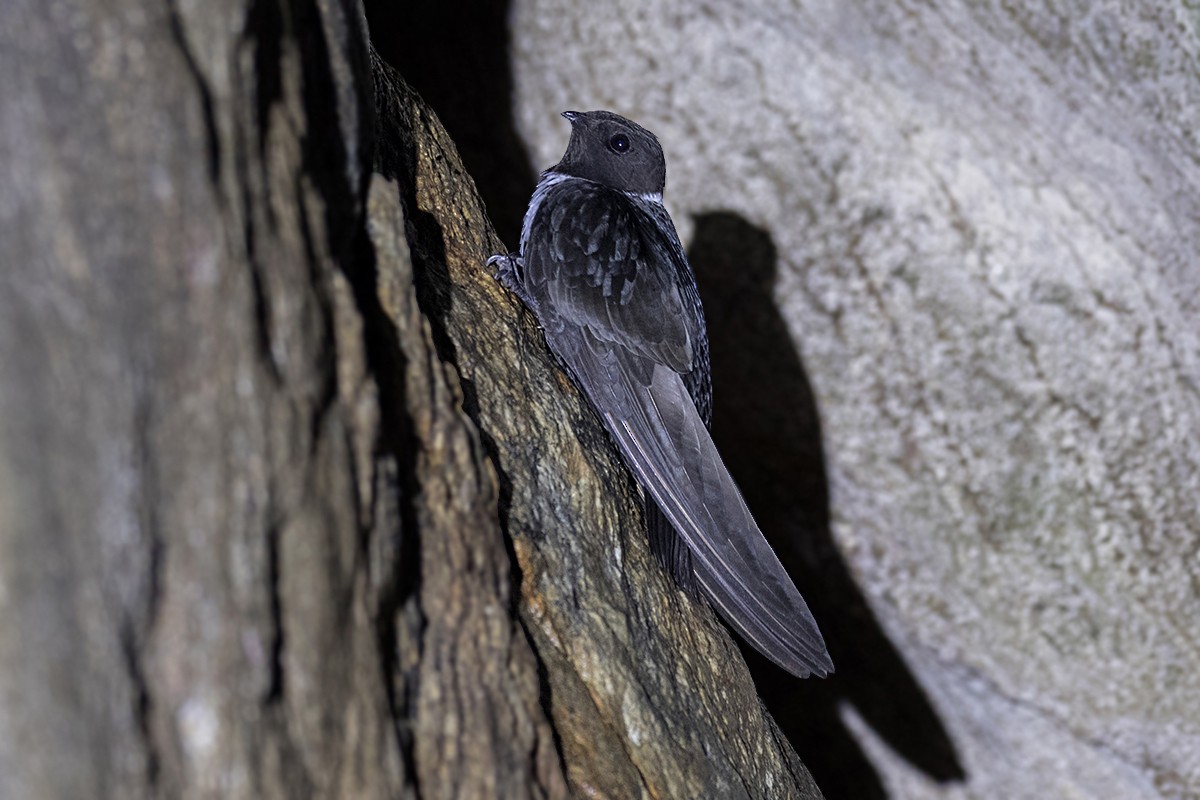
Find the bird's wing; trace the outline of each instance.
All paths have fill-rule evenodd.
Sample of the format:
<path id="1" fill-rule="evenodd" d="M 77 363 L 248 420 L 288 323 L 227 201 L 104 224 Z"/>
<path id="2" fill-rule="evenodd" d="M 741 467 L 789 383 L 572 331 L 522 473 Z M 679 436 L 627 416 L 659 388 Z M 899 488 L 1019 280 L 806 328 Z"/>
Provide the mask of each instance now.
<path id="1" fill-rule="evenodd" d="M 637 207 L 622 193 L 588 181 L 576 180 L 549 193 L 543 210 L 534 221 L 526 261 L 526 284 L 533 294 L 544 296 L 552 312 L 564 325 L 585 328 L 598 338 L 683 373 L 692 371 L 700 323 L 697 310 L 684 298 L 673 270 L 661 266 L 671 253 L 651 226 L 645 224 Z"/>
<path id="2" fill-rule="evenodd" d="M 633 377 L 639 372 L 622 363 L 630 356 L 586 335 L 575 349 L 570 367 L 600 414 L 626 460 L 648 492 L 671 521 L 690 550 L 696 578 L 723 617 L 753 646 L 788 671 L 803 678 L 812 673 L 824 676 L 834 669 L 821 634 L 806 604 L 759 529 L 700 418 L 679 374 L 661 365 L 654 366 L 648 387 Z"/>
<path id="3" fill-rule="evenodd" d="M 633 218 L 633 207 L 599 193 L 572 191 L 550 201 L 535 221 L 524 256 L 527 288 L 539 299 L 549 344 L 593 404 L 640 483 L 666 514 L 689 548 L 697 580 L 723 617 L 748 641 L 783 668 L 799 676 L 827 674 L 833 668 L 820 633 L 809 610 L 754 521 L 696 409 L 680 373 L 690 370 L 699 311 L 685 303 L 663 247 L 668 246 Z M 593 230 L 610 232 L 593 242 Z"/>

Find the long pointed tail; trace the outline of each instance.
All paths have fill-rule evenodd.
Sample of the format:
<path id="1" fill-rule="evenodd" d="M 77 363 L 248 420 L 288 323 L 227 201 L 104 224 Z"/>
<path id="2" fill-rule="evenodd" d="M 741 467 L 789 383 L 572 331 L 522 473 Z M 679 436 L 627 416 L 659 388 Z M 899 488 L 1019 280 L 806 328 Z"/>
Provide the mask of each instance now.
<path id="1" fill-rule="evenodd" d="M 834 670 L 821 634 L 807 606 L 758 527 L 723 462 L 678 373 L 660 365 L 631 364 L 604 346 L 588 348 L 585 344 L 568 359 L 631 468 L 687 544 L 697 580 L 719 612 L 747 641 L 784 669 L 800 677 L 826 675 Z"/>

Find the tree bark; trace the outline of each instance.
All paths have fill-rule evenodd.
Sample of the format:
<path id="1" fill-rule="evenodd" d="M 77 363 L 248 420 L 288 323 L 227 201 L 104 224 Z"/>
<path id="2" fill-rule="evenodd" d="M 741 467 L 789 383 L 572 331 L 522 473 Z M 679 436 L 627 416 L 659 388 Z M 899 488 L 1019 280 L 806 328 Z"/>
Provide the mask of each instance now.
<path id="1" fill-rule="evenodd" d="M 744 663 L 713 613 L 678 592 L 647 552 L 636 490 L 589 409 L 552 361 L 533 321 L 490 279 L 483 262 L 501 248 L 450 139 L 423 102 L 371 54 L 360 9 L 352 0 L 281 3 L 13 0 L 0 15 L 0 64 L 9 77 L 0 111 L 3 249 L 0 300 L 0 797 L 820 797 L 813 782 L 759 703 Z"/>

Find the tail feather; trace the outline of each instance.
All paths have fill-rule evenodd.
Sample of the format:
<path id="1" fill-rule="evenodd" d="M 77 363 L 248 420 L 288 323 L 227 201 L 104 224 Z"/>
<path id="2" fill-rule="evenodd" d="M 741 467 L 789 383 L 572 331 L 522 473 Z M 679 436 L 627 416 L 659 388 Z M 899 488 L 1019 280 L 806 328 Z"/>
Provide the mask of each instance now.
<path id="1" fill-rule="evenodd" d="M 673 577 L 678 586 L 690 596 L 697 599 L 701 598 L 701 589 L 693 567 L 691 552 L 686 543 L 680 536 L 671 520 L 651 497 L 646 497 L 644 515 L 651 549 L 660 563 Z"/>
<path id="2" fill-rule="evenodd" d="M 630 364 L 604 345 L 588 348 L 585 344 L 565 359 L 595 404 L 619 448 L 643 486 L 686 543 L 696 579 L 726 621 L 759 650 L 784 669 L 800 677 L 826 675 L 834 670 L 821 634 L 807 606 L 760 531 L 719 454 L 679 374 L 662 365 Z"/>

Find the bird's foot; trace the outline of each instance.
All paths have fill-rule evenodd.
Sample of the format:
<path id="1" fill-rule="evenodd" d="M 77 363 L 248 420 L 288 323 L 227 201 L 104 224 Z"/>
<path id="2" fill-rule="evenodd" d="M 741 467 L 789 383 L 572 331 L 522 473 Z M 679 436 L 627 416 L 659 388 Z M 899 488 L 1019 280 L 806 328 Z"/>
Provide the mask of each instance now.
<path id="1" fill-rule="evenodd" d="M 492 255 L 487 262 L 488 267 L 494 270 L 494 277 L 507 289 L 516 295 L 528 307 L 532 309 L 534 305 L 531 298 L 525 288 L 523 280 L 523 265 L 518 255 L 514 254 Z"/>

